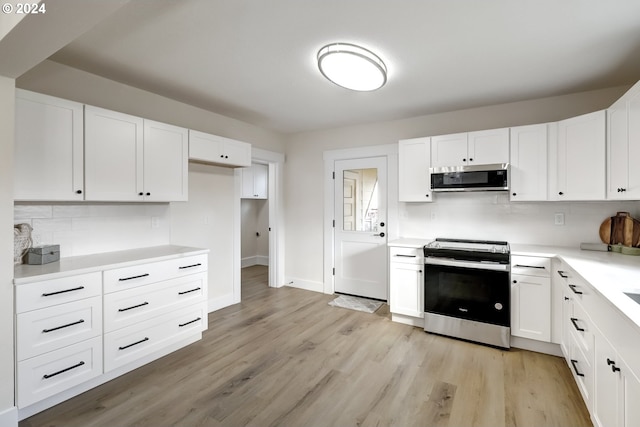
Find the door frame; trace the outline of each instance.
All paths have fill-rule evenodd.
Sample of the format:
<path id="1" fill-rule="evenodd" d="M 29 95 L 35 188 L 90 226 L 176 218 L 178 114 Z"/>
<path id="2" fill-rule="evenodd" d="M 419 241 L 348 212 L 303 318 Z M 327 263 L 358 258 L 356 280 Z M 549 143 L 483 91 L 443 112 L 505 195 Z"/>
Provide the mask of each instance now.
<path id="1" fill-rule="evenodd" d="M 335 244 L 334 227 L 335 197 L 334 174 L 336 161 L 375 157 L 387 157 L 387 224 L 388 242 L 399 237 L 398 210 L 398 144 L 393 144 L 345 149 L 329 150 L 323 153 L 324 165 L 324 203 L 323 226 L 323 294 L 334 294 L 335 284 L 333 270 L 335 263 Z"/>
<path id="2" fill-rule="evenodd" d="M 285 285 L 284 272 L 285 259 L 284 238 L 284 232 L 285 228 L 283 218 L 284 207 L 283 202 L 283 170 L 285 158 L 284 154 L 252 147 L 252 163 L 268 164 L 268 189 L 269 241 L 269 287 L 281 287 Z M 242 176 L 240 168 L 235 168 L 234 172 L 235 184 L 235 202 L 234 241 L 237 245 L 234 249 L 234 272 L 233 295 L 234 303 L 239 303 L 241 299 L 241 212 Z"/>

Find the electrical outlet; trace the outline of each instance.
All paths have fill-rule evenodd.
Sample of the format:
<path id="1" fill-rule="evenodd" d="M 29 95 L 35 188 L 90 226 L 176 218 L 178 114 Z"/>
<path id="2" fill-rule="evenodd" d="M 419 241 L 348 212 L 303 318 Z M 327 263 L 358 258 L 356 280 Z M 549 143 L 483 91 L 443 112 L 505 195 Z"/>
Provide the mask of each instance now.
<path id="1" fill-rule="evenodd" d="M 434 213 L 433 210 L 430 215 L 431 220 L 434 221 L 437 219 L 437 215 L 435 211 Z"/>
<path id="2" fill-rule="evenodd" d="M 160 227 L 160 218 L 158 217 L 152 217 L 151 220 L 151 228 L 152 228 L 156 229 Z"/>
<path id="3" fill-rule="evenodd" d="M 565 218 L 564 213 L 555 213 L 554 216 L 554 225 L 564 225 L 565 223 Z"/>

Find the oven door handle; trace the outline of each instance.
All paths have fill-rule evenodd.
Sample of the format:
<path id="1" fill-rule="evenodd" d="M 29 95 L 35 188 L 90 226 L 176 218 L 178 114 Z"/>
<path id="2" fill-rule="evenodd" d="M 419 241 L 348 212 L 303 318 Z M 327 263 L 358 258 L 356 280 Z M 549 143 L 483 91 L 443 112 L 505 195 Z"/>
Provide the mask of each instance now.
<path id="1" fill-rule="evenodd" d="M 462 260 L 457 260 L 449 258 L 444 258 L 426 257 L 425 260 L 425 265 L 436 265 L 457 267 L 464 268 L 472 268 L 485 270 L 500 271 L 509 271 L 509 264 L 490 263 L 484 262 L 478 262 Z"/>

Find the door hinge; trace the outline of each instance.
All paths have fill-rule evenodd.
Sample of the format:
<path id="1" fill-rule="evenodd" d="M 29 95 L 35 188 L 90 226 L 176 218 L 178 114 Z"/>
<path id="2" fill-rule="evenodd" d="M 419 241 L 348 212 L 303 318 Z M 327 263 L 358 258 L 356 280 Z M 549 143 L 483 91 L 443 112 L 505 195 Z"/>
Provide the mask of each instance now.
<path id="1" fill-rule="evenodd" d="M 335 276 L 335 266 L 333 269 L 333 276 Z"/>
<path id="2" fill-rule="evenodd" d="M 332 177 L 335 181 L 335 172 L 336 171 L 332 172 Z"/>
<path id="3" fill-rule="evenodd" d="M 335 227 L 335 218 L 332 222 L 332 225 L 334 229 Z"/>

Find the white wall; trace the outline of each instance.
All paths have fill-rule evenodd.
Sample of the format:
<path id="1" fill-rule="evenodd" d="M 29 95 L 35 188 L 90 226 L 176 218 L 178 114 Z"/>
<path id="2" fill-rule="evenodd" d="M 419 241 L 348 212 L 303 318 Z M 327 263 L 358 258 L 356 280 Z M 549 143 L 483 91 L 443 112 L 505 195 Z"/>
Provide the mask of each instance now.
<path id="1" fill-rule="evenodd" d="M 10 426 L 17 425 L 17 414 L 14 409 L 14 348 L 12 344 L 14 340 L 13 281 L 13 235 L 10 224 L 13 220 L 13 164 L 14 114 L 15 97 L 14 80 L 0 76 L 0 338 L 4 344 L 0 346 L 0 425 Z"/>
<path id="2" fill-rule="evenodd" d="M 264 265 L 268 265 L 269 248 L 268 213 L 268 200 L 264 199 L 241 199 L 242 226 L 241 235 L 241 256 L 243 267 L 257 264 Z"/>
<path id="3" fill-rule="evenodd" d="M 401 120 L 303 133 L 290 136 L 287 141 L 285 171 L 285 221 L 287 225 L 286 252 L 286 277 L 318 286 L 323 281 L 323 152 L 328 150 L 396 143 L 401 139 L 547 122 L 555 121 L 608 107 L 627 90 L 627 86 L 595 91 L 424 116 Z M 564 205 L 554 204 L 516 205 L 476 196 L 463 201 L 444 196 L 432 205 L 425 204 L 412 206 L 400 204 L 400 214 L 405 216 L 400 225 L 401 233 L 411 236 L 443 236 L 453 233 L 463 237 L 467 233 L 478 236 L 489 218 L 499 218 L 506 226 L 499 229 L 497 234 L 510 235 L 506 240 L 532 243 L 573 244 L 578 241 L 594 240 L 593 234 L 603 219 L 620 208 L 634 210 L 635 205 L 608 203 L 603 205 L 575 204 Z M 566 212 L 567 225 L 559 231 L 541 212 Z M 437 221 L 430 221 L 431 210 L 437 210 Z M 462 203 L 468 214 L 459 212 Z M 544 232 L 539 234 L 537 229 L 542 223 Z M 450 213 L 455 222 L 447 218 Z"/>

